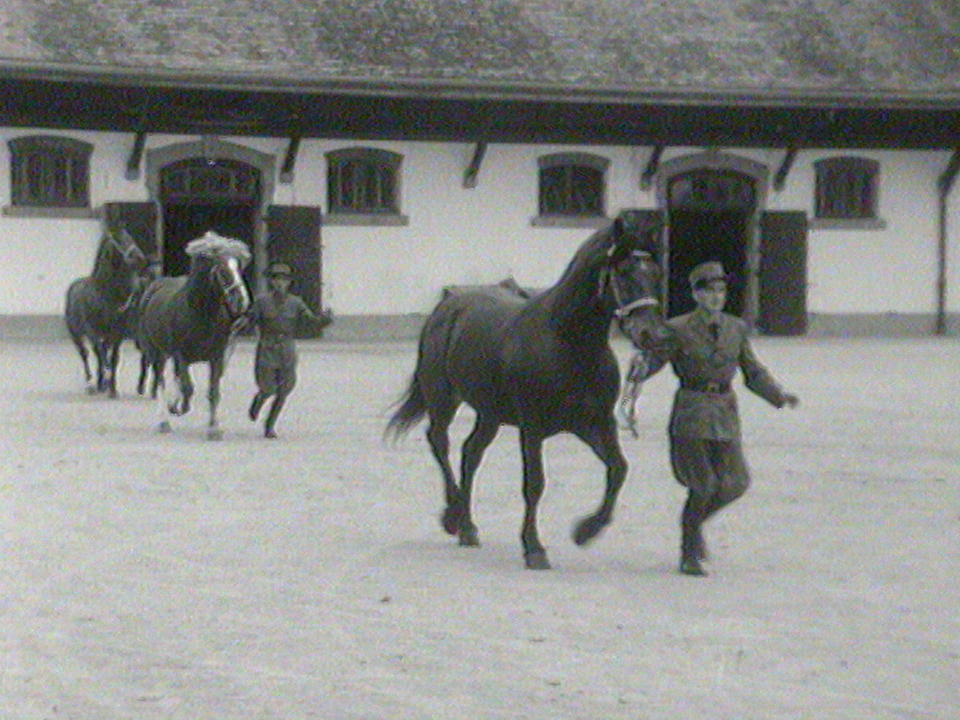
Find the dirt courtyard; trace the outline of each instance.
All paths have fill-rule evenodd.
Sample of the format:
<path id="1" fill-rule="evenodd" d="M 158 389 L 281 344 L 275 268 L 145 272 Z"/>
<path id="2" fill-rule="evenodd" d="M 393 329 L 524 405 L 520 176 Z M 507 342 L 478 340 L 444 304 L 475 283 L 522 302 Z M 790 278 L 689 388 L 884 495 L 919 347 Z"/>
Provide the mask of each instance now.
<path id="1" fill-rule="evenodd" d="M 665 430 L 675 380 L 668 369 L 649 382 L 640 401 L 641 439 L 621 436 L 631 467 L 614 522 L 591 546 L 578 549 L 569 538 L 573 522 L 594 509 L 602 494 L 603 467 L 578 440 L 563 435 L 546 443 L 547 488 L 539 523 L 555 569 L 545 573 L 524 570 L 518 535 L 522 513 L 517 432 L 506 427 L 492 446 L 478 475 L 475 508 L 482 548 L 461 548 L 440 529 L 441 482 L 420 427 L 395 446 L 381 439 L 389 408 L 403 390 L 414 365 L 415 344 L 301 342 L 300 383 L 278 425 L 279 440 L 267 441 L 244 414 L 252 392 L 253 344 L 238 345 L 223 383 L 223 441 L 206 441 L 206 367 L 193 368 L 199 391 L 194 410 L 168 435 L 156 434 L 157 405 L 135 395 L 135 353 L 124 350 L 117 401 L 84 395 L 79 360 L 68 342 L 1 341 L 3 474 L 0 495 L 0 720 L 154 720 L 604 720 L 955 719 L 960 711 L 960 342 L 956 340 L 760 339 L 756 353 L 803 403 L 796 411 L 777 411 L 737 384 L 753 487 L 747 496 L 706 526 L 712 555 L 707 579 L 677 574 L 681 490 L 670 477 Z M 464 410 L 454 429 L 462 440 L 471 416 Z"/>

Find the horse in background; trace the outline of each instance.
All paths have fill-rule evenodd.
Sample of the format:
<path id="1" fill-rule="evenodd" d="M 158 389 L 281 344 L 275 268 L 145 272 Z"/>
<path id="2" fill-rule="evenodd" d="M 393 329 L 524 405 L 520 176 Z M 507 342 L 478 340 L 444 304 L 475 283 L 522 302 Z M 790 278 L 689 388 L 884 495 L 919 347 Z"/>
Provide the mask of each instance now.
<path id="1" fill-rule="evenodd" d="M 162 418 L 157 428 L 161 432 L 171 432 L 169 415 L 182 416 L 190 410 L 194 387 L 189 366 L 200 361 L 209 365 L 209 383 L 207 397 L 209 402 L 208 439 L 222 439 L 217 413 L 220 397 L 220 383 L 225 368 L 227 351 L 234 336 L 234 324 L 250 307 L 251 299 L 241 272 L 250 261 L 252 255 L 244 242 L 221 236 L 211 231 L 188 243 L 185 250 L 192 262 L 187 276 L 158 278 L 146 289 L 140 303 L 137 337 L 141 350 L 149 361 L 161 388 L 165 389 L 164 370 L 168 358 L 173 361 L 177 395 L 172 402 L 166 403 L 163 392 L 158 396 Z"/>
<path id="2" fill-rule="evenodd" d="M 126 230 L 122 229 L 117 233 L 110 229 L 104 232 L 99 244 L 92 274 L 75 280 L 69 286 L 66 296 L 65 319 L 68 332 L 82 360 L 88 394 L 106 393 L 111 397 L 117 397 L 116 377 L 120 346 L 126 335 L 127 314 L 136 301 L 137 277 L 147 265 L 146 256 Z M 96 382 L 91 372 L 87 342 L 97 358 Z"/>
<path id="3" fill-rule="evenodd" d="M 147 391 L 147 381 L 150 380 L 150 397 L 156 400 L 159 390 L 159 381 L 156 375 L 151 373 L 151 361 L 142 350 L 137 336 L 141 298 L 147 287 L 155 280 L 162 276 L 162 263 L 159 257 L 155 255 L 149 255 L 146 268 L 138 273 L 130 305 L 125 314 L 124 327 L 124 337 L 134 342 L 140 355 L 139 362 L 140 367 L 137 384 L 137 394 L 143 396 Z"/>
<path id="4" fill-rule="evenodd" d="M 537 530 L 537 510 L 545 485 L 542 455 L 543 441 L 556 434 L 569 431 L 585 442 L 606 466 L 606 490 L 599 509 L 576 524 L 573 541 L 584 546 L 611 522 L 616 500 L 628 468 L 620 446 L 614 411 L 620 380 L 619 366 L 608 340 L 614 318 L 637 346 L 670 337 L 659 305 L 661 272 L 652 255 L 663 227 L 660 219 L 632 219 L 621 215 L 608 227 L 597 232 L 582 244 L 555 285 L 530 297 L 504 286 L 445 293 L 421 330 L 415 372 L 401 404 L 388 423 L 387 432 L 397 438 L 427 417 L 427 439 L 443 476 L 446 504 L 442 519 L 444 529 L 466 547 L 480 544 L 471 515 L 472 480 L 485 452 L 503 424 L 519 427 L 522 456 L 525 510 L 521 538 L 527 568 L 546 569 L 551 567 Z M 475 425 L 462 446 L 460 480 L 458 485 L 449 458 L 449 426 L 463 401 L 476 411 Z"/>

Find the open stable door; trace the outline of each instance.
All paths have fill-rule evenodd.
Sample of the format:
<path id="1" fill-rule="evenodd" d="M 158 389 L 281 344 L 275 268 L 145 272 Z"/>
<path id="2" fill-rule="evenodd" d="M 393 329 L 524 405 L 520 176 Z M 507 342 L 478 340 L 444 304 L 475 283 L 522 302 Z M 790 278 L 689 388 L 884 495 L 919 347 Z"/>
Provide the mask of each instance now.
<path id="1" fill-rule="evenodd" d="M 294 281 L 290 291 L 300 296 L 313 311 L 318 314 L 323 311 L 322 294 L 322 255 L 321 232 L 322 215 L 319 207 L 309 206 L 288 206 L 270 205 L 267 214 L 267 250 L 268 262 L 287 262 L 294 270 Z M 322 331 L 312 330 L 303 332 L 302 337 L 322 337 Z"/>
<path id="2" fill-rule="evenodd" d="M 761 215 L 760 262 L 759 268 L 757 329 L 765 335 L 775 335 L 788 336 L 805 334 L 807 330 L 807 215 L 803 212 L 765 212 Z"/>

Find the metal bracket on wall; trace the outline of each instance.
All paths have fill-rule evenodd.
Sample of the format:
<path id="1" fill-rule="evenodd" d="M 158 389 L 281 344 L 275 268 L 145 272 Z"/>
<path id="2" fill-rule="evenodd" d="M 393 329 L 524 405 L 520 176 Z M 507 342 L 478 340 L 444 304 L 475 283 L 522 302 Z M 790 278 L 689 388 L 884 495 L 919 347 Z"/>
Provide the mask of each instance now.
<path id="1" fill-rule="evenodd" d="M 135 136 L 134 143 L 126 165 L 125 176 L 127 180 L 134 181 L 139 179 L 141 170 L 140 167 L 144 153 L 147 134 L 146 132 L 137 132 Z"/>
<path id="2" fill-rule="evenodd" d="M 478 177 L 486 150 L 488 144 L 484 141 L 478 141 L 475 146 L 472 158 L 464 174 L 463 183 L 463 188 L 472 189 L 476 187 L 478 183 Z"/>
<path id="3" fill-rule="evenodd" d="M 293 182 L 295 175 L 295 167 L 301 139 L 295 136 L 290 138 L 289 142 L 279 176 L 280 182 L 284 184 L 289 184 Z"/>
<path id="4" fill-rule="evenodd" d="M 659 167 L 660 160 L 666 146 L 660 145 L 656 145 L 642 172 L 640 179 L 640 188 L 647 191 L 651 186 L 654 178 Z"/>
<path id="5" fill-rule="evenodd" d="M 798 153 L 797 149 L 793 148 L 789 148 L 776 172 L 772 184 L 775 191 L 781 191 L 785 186 L 786 180 Z"/>

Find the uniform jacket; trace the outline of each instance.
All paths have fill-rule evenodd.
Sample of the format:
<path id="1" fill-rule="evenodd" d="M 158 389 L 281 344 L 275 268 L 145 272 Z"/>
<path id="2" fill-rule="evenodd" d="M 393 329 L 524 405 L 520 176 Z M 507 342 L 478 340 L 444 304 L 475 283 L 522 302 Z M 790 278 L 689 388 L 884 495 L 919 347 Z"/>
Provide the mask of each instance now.
<path id="1" fill-rule="evenodd" d="M 724 313 L 720 314 L 715 339 L 709 314 L 700 309 L 674 318 L 667 322 L 676 334 L 674 343 L 669 348 L 654 348 L 648 351 L 650 363 L 648 378 L 669 361 L 681 383 L 675 395 L 669 431 L 672 436 L 738 441 L 741 437 L 737 400 L 731 386 L 738 368 L 742 371 L 747 388 L 778 408 L 785 404 L 784 392 L 768 371 L 755 357 L 748 339 L 748 326 L 740 318 Z"/>
<path id="2" fill-rule="evenodd" d="M 250 318 L 259 329 L 259 336 L 257 355 L 257 363 L 272 366 L 282 366 L 296 362 L 295 333 L 301 321 L 321 322 L 298 295 L 289 294 L 279 297 L 268 291 L 257 296 L 249 311 Z"/>

